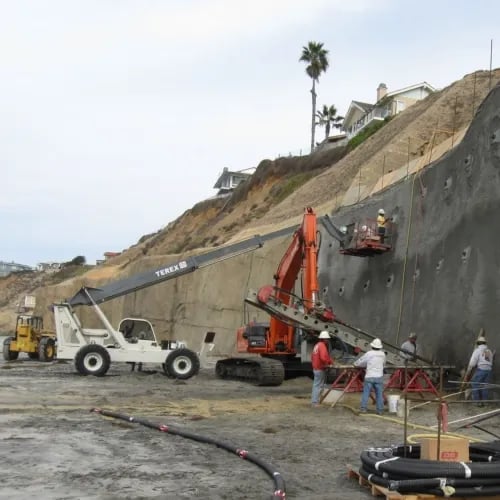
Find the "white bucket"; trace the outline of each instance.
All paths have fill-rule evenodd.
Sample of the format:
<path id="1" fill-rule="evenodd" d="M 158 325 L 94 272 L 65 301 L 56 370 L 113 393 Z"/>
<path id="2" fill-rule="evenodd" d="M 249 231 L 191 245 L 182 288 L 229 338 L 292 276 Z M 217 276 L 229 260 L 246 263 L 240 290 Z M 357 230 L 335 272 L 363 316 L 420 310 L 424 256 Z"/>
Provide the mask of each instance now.
<path id="1" fill-rule="evenodd" d="M 398 409 L 398 403 L 400 399 L 400 395 L 389 395 L 388 398 L 388 405 L 389 413 L 397 413 Z"/>

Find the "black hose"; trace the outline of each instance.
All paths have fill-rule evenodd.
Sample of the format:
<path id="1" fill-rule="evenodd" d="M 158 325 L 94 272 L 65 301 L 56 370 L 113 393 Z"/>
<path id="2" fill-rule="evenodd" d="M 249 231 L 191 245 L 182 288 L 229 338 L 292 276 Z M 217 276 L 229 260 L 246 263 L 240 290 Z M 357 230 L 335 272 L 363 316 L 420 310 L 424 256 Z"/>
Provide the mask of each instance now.
<path id="1" fill-rule="evenodd" d="M 239 457 L 250 461 L 262 469 L 270 476 L 274 483 L 275 488 L 272 497 L 273 500 L 284 499 L 286 496 L 284 479 L 278 471 L 271 465 L 257 457 L 256 455 L 244 449 L 238 448 L 231 444 L 213 438 L 200 435 L 191 432 L 167 425 L 153 423 L 145 419 L 131 416 L 120 413 L 98 408 L 94 408 L 89 411 L 105 416 L 120 419 L 128 422 L 137 423 L 147 427 L 171 434 L 176 435 L 202 443 L 210 444 L 235 454 Z"/>
<path id="2" fill-rule="evenodd" d="M 469 450 L 470 462 L 446 462 L 420 459 L 420 445 L 379 448 L 373 448 L 363 451 L 360 456 L 362 464 L 358 474 L 372 483 L 400 493 L 424 493 L 439 496 L 462 497 L 490 496 L 500 494 L 500 441 L 493 441 L 489 443 L 469 444 Z"/>

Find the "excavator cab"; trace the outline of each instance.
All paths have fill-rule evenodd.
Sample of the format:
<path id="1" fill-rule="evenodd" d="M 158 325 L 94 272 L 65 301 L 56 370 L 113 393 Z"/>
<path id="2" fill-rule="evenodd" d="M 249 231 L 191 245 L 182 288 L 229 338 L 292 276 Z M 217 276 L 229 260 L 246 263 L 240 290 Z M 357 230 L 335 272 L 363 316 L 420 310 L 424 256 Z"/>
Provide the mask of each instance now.
<path id="1" fill-rule="evenodd" d="M 253 349 L 261 349 L 264 353 L 267 347 L 269 332 L 269 322 L 252 322 L 237 329 L 237 351 L 241 353 L 247 353 L 250 346 Z"/>
<path id="2" fill-rule="evenodd" d="M 368 257 L 382 254 L 392 249 L 392 242 L 393 226 L 392 221 L 387 221 L 385 225 L 385 234 L 380 234 L 378 228 L 376 219 L 364 219 L 364 220 L 353 222 L 345 227 L 345 238 L 343 244 L 340 249 L 341 254 L 353 256 Z"/>

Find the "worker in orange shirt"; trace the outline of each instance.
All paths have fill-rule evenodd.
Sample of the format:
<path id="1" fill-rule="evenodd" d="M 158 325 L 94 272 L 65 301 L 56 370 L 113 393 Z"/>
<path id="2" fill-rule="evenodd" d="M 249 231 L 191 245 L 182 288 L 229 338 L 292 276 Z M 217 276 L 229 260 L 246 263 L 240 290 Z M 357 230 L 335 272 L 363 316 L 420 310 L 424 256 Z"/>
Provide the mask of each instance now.
<path id="1" fill-rule="evenodd" d="M 329 353 L 328 346 L 330 338 L 328 331 L 322 331 L 318 338 L 319 340 L 314 347 L 312 353 L 311 358 L 314 377 L 313 382 L 311 403 L 313 407 L 320 407 L 320 395 L 326 379 L 326 369 L 334 365 Z"/>

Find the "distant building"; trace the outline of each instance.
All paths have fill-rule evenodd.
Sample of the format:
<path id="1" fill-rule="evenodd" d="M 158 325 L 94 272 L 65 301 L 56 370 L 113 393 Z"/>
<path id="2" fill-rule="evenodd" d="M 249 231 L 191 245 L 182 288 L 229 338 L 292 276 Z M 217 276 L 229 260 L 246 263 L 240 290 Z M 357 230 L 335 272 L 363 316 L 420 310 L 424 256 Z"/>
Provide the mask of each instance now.
<path id="1" fill-rule="evenodd" d="M 33 268 L 30 266 L 12 262 L 8 262 L 0 261 L 0 277 L 3 277 L 8 275 L 13 272 L 26 271 L 33 271 Z"/>
<path id="2" fill-rule="evenodd" d="M 341 147 L 347 145 L 348 141 L 347 135 L 346 133 L 342 133 L 332 136 L 330 136 L 319 143 L 317 143 L 317 148 L 316 146 L 315 151 L 320 151 L 318 150 L 324 151 Z"/>
<path id="3" fill-rule="evenodd" d="M 38 271 L 48 273 L 56 272 L 61 269 L 62 265 L 62 263 L 58 262 L 40 262 L 42 263 L 38 263 L 36 267 Z"/>
<path id="4" fill-rule="evenodd" d="M 218 189 L 218 195 L 222 195 L 231 193 L 240 183 L 248 179 L 253 174 L 242 170 L 238 171 L 230 171 L 225 167 L 223 170 L 214 186 L 214 189 Z M 254 170 L 252 169 L 244 169 L 247 170 Z"/>
<path id="5" fill-rule="evenodd" d="M 105 259 L 103 260 L 107 261 L 110 259 L 118 256 L 121 255 L 121 252 L 113 252 L 107 251 L 109 252 L 105 252 L 104 255 Z"/>
<path id="6" fill-rule="evenodd" d="M 361 132 L 364 128 L 373 123 L 395 115 L 399 113 L 418 101 L 423 99 L 437 90 L 425 81 L 393 92 L 388 92 L 387 86 L 382 82 L 377 89 L 377 100 L 375 104 L 371 104 L 358 101 L 352 101 L 344 119 L 343 128 L 349 139 Z"/>

